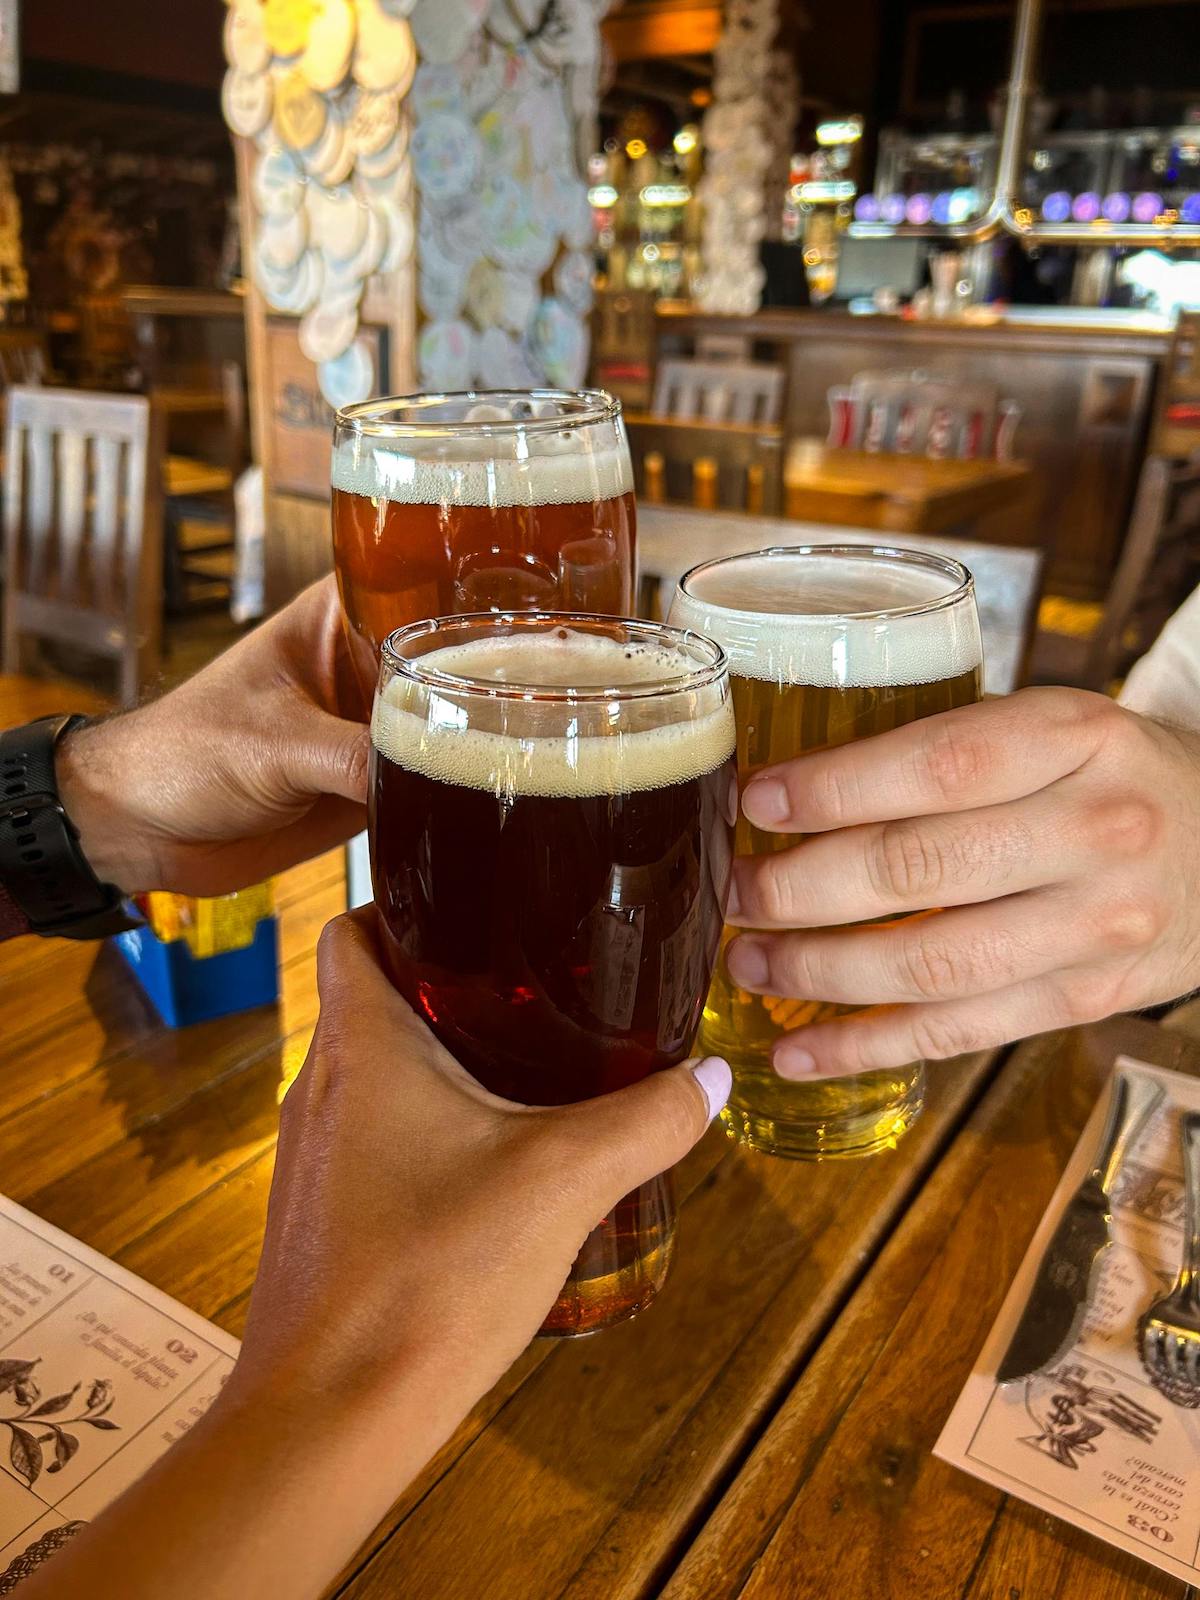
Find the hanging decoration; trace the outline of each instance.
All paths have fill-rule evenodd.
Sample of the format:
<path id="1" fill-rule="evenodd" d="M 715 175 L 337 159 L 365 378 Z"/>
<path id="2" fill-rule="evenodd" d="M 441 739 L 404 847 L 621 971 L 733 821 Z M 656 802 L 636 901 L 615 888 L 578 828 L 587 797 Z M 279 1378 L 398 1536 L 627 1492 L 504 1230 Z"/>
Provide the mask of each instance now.
<path id="1" fill-rule="evenodd" d="M 591 305 L 592 222 L 578 151 L 587 148 L 596 114 L 603 0 L 229 0 L 225 26 L 227 74 L 222 99 L 228 124 L 258 147 L 251 192 L 260 221 L 250 269 L 270 306 L 300 316 L 300 348 L 317 366 L 322 394 L 335 407 L 367 396 L 377 381 L 367 343 L 356 338 L 363 287 L 372 274 L 397 270 L 416 246 L 419 375 L 426 388 L 581 383 L 587 366 L 587 315 Z M 419 227 L 414 230 L 410 184 L 419 196 Z"/>
<path id="2" fill-rule="evenodd" d="M 695 295 L 704 311 L 749 315 L 759 308 L 764 280 L 758 249 L 766 231 L 765 179 L 774 151 L 771 131 L 772 48 L 778 27 L 778 0 L 726 0 L 722 35 L 714 51 L 713 100 L 703 119 L 702 131 L 707 167 L 698 189 L 702 210 L 702 275 Z"/>
<path id="3" fill-rule="evenodd" d="M 421 382 L 432 389 L 490 386 L 579 385 L 585 378 L 588 352 L 587 317 L 592 302 L 592 219 L 577 151 L 587 146 L 596 114 L 600 49 L 598 25 L 604 6 L 584 0 L 418 0 L 411 18 L 421 60 L 411 94 L 413 175 L 420 198 L 418 301 L 423 320 L 417 353 Z"/>
<path id="4" fill-rule="evenodd" d="M 229 0 L 223 38 L 229 63 L 221 97 L 228 126 L 257 146 L 251 189 L 259 223 L 249 265 L 255 281 L 270 307 L 299 316 L 300 349 L 316 366 L 322 395 L 335 409 L 376 393 L 377 376 L 369 342 L 357 337 L 364 285 L 375 274 L 395 271 L 410 258 L 414 244 L 406 123 L 400 112 L 417 67 L 416 47 L 408 19 L 413 0 Z"/>

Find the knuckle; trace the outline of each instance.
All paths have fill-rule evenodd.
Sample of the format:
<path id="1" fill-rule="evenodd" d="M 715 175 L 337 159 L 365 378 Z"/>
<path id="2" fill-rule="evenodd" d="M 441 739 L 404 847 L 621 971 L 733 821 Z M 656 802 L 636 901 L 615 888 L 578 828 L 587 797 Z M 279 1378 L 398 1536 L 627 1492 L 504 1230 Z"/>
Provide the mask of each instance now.
<path id="1" fill-rule="evenodd" d="M 851 764 L 839 759 L 839 752 L 830 752 L 822 759 L 813 763 L 811 772 L 807 773 L 803 796 L 803 810 L 828 824 L 837 825 L 845 818 L 860 815 L 862 800 L 861 785 L 857 774 Z"/>
<path id="2" fill-rule="evenodd" d="M 1123 796 L 1117 799 L 1108 799 L 1095 806 L 1089 819 L 1089 831 L 1093 847 L 1105 855 L 1139 860 L 1149 854 L 1161 836 L 1165 821 L 1161 805 L 1147 796 Z"/>
<path id="3" fill-rule="evenodd" d="M 1097 971 L 1069 974 L 1058 986 L 1058 1007 L 1066 1024 L 1076 1026 L 1103 1018 L 1123 1009 L 1123 986 L 1116 974 Z"/>
<path id="4" fill-rule="evenodd" d="M 759 857 L 747 879 L 749 909 L 753 915 L 760 916 L 768 923 L 785 925 L 795 919 L 797 906 L 795 887 L 789 859 L 783 856 Z"/>
<path id="5" fill-rule="evenodd" d="M 926 894 L 936 895 L 944 880 L 946 865 L 940 845 L 935 836 L 919 822 L 902 821 L 883 824 L 879 830 L 870 864 L 874 888 L 883 898 L 907 900 Z"/>
<path id="6" fill-rule="evenodd" d="M 346 754 L 345 771 L 347 786 L 353 793 L 367 794 L 371 747 L 366 728 L 353 739 Z"/>
<path id="7" fill-rule="evenodd" d="M 971 982 L 973 963 L 969 954 L 919 931 L 900 946 L 901 976 L 919 997 L 935 999 L 958 993 Z"/>
<path id="8" fill-rule="evenodd" d="M 993 757 L 988 739 L 979 735 L 961 719 L 939 723 L 934 717 L 927 728 L 918 759 L 922 769 L 918 776 L 923 779 L 922 788 L 931 786 L 934 792 L 945 801 L 955 802 L 975 794 L 992 769 Z"/>
<path id="9" fill-rule="evenodd" d="M 1147 894 L 1138 898 L 1120 901 L 1106 907 L 1098 914 L 1097 925 L 1102 945 L 1110 951 L 1117 953 L 1141 950 L 1153 944 L 1164 932 L 1169 919 L 1167 909 L 1163 904 Z"/>
<path id="10" fill-rule="evenodd" d="M 935 1006 L 915 1016 L 913 1024 L 913 1042 L 918 1055 L 923 1059 L 938 1060 L 951 1058 L 981 1049 L 986 1042 L 980 1027 L 950 1010 Z"/>

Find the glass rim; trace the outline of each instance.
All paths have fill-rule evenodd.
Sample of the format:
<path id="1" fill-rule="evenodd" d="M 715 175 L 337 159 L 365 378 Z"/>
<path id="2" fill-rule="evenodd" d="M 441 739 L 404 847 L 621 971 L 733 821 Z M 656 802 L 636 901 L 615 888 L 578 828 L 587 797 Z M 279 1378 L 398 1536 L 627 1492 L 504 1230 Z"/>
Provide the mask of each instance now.
<path id="1" fill-rule="evenodd" d="M 579 705 L 661 698 L 704 689 L 727 675 L 726 651 L 714 640 L 695 630 L 642 619 L 598 613 L 542 610 L 522 612 L 474 612 L 417 621 L 393 630 L 381 644 L 381 662 L 396 675 L 428 688 L 491 699 Z M 689 672 L 610 686 L 594 685 L 581 689 L 559 684 L 507 683 L 420 666 L 425 657 L 400 655 L 398 645 L 412 640 L 475 629 L 568 627 L 574 624 L 590 628 L 618 626 L 637 629 L 644 636 L 678 648 L 685 648 L 708 658 Z"/>
<path id="2" fill-rule="evenodd" d="M 710 559 L 696 564 L 678 579 L 678 589 L 694 604 L 711 606 L 728 614 L 750 617 L 778 617 L 794 622 L 819 622 L 825 625 L 840 622 L 900 620 L 933 613 L 974 598 L 974 578 L 969 569 L 956 558 L 936 552 L 882 544 L 806 544 L 790 546 L 772 546 Z M 883 557 L 898 560 L 905 565 L 938 572 L 953 580 L 954 587 L 927 600 L 888 607 L 856 611 L 822 612 L 786 611 L 760 612 L 707 600 L 689 587 L 689 582 L 702 572 L 750 559 L 783 557 L 814 556 L 859 559 Z"/>
<path id="3" fill-rule="evenodd" d="M 338 409 L 335 414 L 335 430 L 349 430 L 360 435 L 388 438 L 451 436 L 487 437 L 564 432 L 620 419 L 623 410 L 620 400 L 601 389 L 498 388 L 490 389 L 416 393 L 376 398 Z M 579 410 L 548 417 L 512 418 L 498 420 L 392 419 L 388 413 L 400 410 L 416 411 L 457 401 L 473 404 L 485 404 L 500 397 L 558 402 L 563 401 L 579 402 Z"/>

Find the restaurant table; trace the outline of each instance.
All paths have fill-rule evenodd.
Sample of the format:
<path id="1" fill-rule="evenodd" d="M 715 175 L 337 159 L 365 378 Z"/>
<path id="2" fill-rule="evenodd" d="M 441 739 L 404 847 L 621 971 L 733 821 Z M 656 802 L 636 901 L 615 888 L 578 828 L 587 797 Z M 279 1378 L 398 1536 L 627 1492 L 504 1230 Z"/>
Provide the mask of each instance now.
<path id="1" fill-rule="evenodd" d="M 784 502 L 788 517 L 898 532 L 967 532 L 977 519 L 1023 498 L 1034 480 L 1033 469 L 1026 463 L 1014 461 L 943 459 L 829 448 L 815 440 L 801 439 L 791 445 L 784 466 Z"/>
<path id="2" fill-rule="evenodd" d="M 773 1160 L 735 1147 L 714 1127 L 678 1169 L 679 1243 L 672 1274 L 658 1302 L 635 1321 L 587 1340 L 535 1342 L 408 1489 L 332 1590 L 350 1600 L 745 1600 L 1183 1600 L 1181 1583 L 935 1460 L 930 1453 L 1117 1052 L 1200 1074 L 1200 1020 L 1193 1005 L 1172 1026 L 1125 1018 L 933 1066 L 926 1113 L 899 1147 L 869 1159 L 816 1165 Z M 281 1092 L 301 1066 L 317 1013 L 313 948 L 322 925 L 345 901 L 340 851 L 284 874 L 277 882 L 282 987 L 278 1005 L 172 1032 L 157 1022 L 116 952 L 106 946 L 25 938 L 0 945 L 0 1190 L 239 1335 L 261 1243 Z"/>
<path id="3" fill-rule="evenodd" d="M 69 711 L 93 714 L 109 709 L 110 703 L 102 696 L 82 686 L 53 679 L 40 679 L 18 674 L 0 674 L 0 731 L 45 716 Z"/>
<path id="4" fill-rule="evenodd" d="M 685 571 L 698 563 L 773 546 L 811 544 L 886 544 L 947 555 L 962 562 L 974 575 L 984 649 L 984 690 L 990 694 L 1008 693 L 1021 684 L 1036 622 L 1045 559 L 1041 550 L 925 535 L 880 534 L 873 530 L 726 512 L 709 512 L 688 508 L 639 505 L 637 516 L 637 538 L 641 596 L 645 599 L 647 583 L 654 588 L 653 606 L 662 617 L 668 613 L 676 584 Z"/>

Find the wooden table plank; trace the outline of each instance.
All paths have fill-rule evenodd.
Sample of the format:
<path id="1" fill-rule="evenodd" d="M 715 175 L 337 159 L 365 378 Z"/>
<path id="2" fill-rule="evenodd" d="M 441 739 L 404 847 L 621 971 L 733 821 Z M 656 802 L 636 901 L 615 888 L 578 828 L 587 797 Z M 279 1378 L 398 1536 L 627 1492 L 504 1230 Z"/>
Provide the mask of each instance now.
<path id="1" fill-rule="evenodd" d="M 681 1209 L 680 1244 L 672 1276 L 657 1305 L 641 1318 L 595 1339 L 556 1346 L 449 1474 L 431 1489 L 344 1593 L 358 1600 L 412 1592 L 428 1600 L 473 1600 L 479 1593 L 479 1570 L 462 1562 L 462 1529 L 470 1526 L 473 1547 L 486 1553 L 489 1597 L 621 1596 L 651 1593 L 679 1538 L 770 1413 L 772 1406 L 937 1159 L 994 1064 L 990 1055 L 935 1069 L 928 1109 L 917 1130 L 896 1149 L 867 1161 L 813 1165 L 771 1160 L 731 1146 Z"/>
<path id="2" fill-rule="evenodd" d="M 1200 1073 L 1200 1047 L 1187 1038 L 1130 1018 L 1032 1041 L 1018 1049 L 900 1225 L 666 1587 L 662 1600 L 790 1600 L 832 1594 L 887 1600 L 997 1600 L 1014 1594 L 1032 1600 L 1141 1600 L 1182 1595 L 1182 1585 L 1091 1537 L 1049 1520 L 931 1456 L 930 1449 L 964 1381 L 1117 1052 Z"/>

